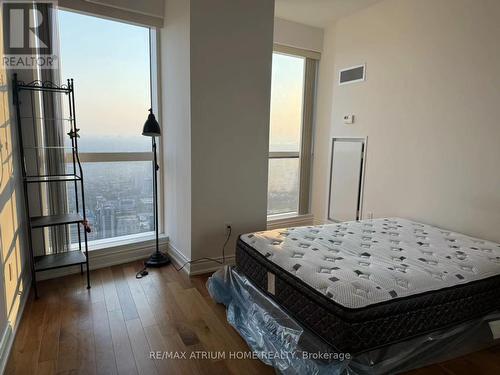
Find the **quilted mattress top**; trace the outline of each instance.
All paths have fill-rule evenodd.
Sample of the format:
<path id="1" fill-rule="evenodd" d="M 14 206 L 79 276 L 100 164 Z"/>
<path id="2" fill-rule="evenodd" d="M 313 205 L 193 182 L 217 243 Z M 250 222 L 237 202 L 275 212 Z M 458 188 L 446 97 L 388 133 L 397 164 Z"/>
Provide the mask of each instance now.
<path id="1" fill-rule="evenodd" d="M 242 235 L 241 239 L 272 262 L 337 303 L 347 308 L 355 309 L 390 300 L 455 286 L 490 277 L 500 275 L 500 244 L 473 238 L 465 235 L 400 218 L 384 218 L 370 220 L 265 231 Z"/>

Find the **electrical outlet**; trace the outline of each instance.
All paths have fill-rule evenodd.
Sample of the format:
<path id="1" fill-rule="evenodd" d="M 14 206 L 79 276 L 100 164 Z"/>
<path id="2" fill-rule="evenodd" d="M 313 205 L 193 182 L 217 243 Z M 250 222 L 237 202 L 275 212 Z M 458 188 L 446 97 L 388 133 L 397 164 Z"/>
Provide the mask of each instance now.
<path id="1" fill-rule="evenodd" d="M 232 229 L 232 223 L 228 222 L 225 222 L 224 225 L 224 235 L 227 236 L 228 234 Z"/>

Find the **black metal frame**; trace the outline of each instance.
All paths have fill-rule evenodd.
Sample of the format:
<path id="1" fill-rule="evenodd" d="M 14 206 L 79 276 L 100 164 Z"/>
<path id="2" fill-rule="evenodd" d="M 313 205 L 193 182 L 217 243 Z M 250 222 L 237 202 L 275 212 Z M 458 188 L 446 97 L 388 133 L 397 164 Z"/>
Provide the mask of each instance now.
<path id="1" fill-rule="evenodd" d="M 153 191 L 154 207 L 155 229 L 155 252 L 143 263 L 147 267 L 161 267 L 170 263 L 170 258 L 164 253 L 159 250 L 159 230 L 158 207 L 158 182 L 157 182 L 159 167 L 157 159 L 157 147 L 156 138 L 154 135 L 152 138 L 152 149 L 154 157 L 153 164 Z"/>
<path id="2" fill-rule="evenodd" d="M 83 171 L 78 152 L 78 130 L 76 120 L 74 89 L 73 79 L 68 79 L 67 84 L 57 85 L 52 82 L 36 80 L 28 83 L 18 80 L 17 74 L 14 74 L 13 82 L 14 102 L 16 109 L 20 155 L 21 159 L 26 215 L 28 222 L 28 242 L 31 260 L 32 281 L 36 298 L 38 297 L 36 273 L 51 269 L 80 265 L 80 270 L 83 275 L 83 264 L 86 264 L 87 289 L 90 289 L 90 277 L 87 234 L 90 230 L 86 216 Z M 73 174 L 51 175 L 27 175 L 25 159 L 25 148 L 23 143 L 22 120 L 27 118 L 21 116 L 21 102 L 19 97 L 20 91 L 34 91 L 60 93 L 67 95 L 70 119 L 54 119 L 69 121 L 70 129 L 71 147 L 57 146 L 42 146 L 28 147 L 32 149 L 71 149 Z M 61 219 L 61 215 L 53 215 L 45 217 L 43 225 L 34 225 L 31 220 L 36 218 L 31 216 L 29 207 L 28 184 L 36 183 L 67 182 L 74 181 L 76 213 L 80 215 L 80 203 L 81 203 L 81 215 L 76 220 L 74 215 L 68 214 L 68 219 Z M 44 255 L 36 256 L 33 247 L 32 230 L 36 228 L 50 227 L 56 225 L 67 225 L 76 223 L 78 228 L 78 235 L 79 253 L 85 256 L 75 258 L 76 250 L 59 253 L 57 257 L 52 254 L 46 254 L 44 248 Z M 36 267 L 37 263 L 45 257 L 50 257 L 45 259 L 45 263 L 50 263 L 43 267 Z M 84 253 L 82 253 L 82 243 L 81 226 L 83 230 Z M 58 258 L 58 262 L 51 265 L 49 260 Z M 80 182 L 81 202 L 78 197 L 79 187 L 78 181 Z M 58 219 L 51 222 L 51 216 Z"/>

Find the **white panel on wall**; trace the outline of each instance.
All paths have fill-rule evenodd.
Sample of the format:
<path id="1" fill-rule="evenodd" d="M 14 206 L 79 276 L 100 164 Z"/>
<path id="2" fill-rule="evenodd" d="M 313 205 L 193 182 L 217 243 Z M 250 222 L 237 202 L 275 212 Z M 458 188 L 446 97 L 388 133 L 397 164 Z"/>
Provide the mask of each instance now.
<path id="1" fill-rule="evenodd" d="M 365 143 L 364 139 L 350 138 L 333 138 L 332 143 L 330 183 L 330 189 L 328 219 L 335 221 L 341 221 L 358 220 L 360 216 L 362 192 L 363 173 L 364 147 Z"/>

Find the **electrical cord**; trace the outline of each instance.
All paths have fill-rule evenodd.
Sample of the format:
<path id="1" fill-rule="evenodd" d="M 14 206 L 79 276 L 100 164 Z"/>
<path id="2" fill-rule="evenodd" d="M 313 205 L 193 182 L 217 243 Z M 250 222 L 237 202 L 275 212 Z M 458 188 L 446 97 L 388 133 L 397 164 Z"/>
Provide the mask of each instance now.
<path id="1" fill-rule="evenodd" d="M 232 228 L 229 224 L 227 227 L 228 231 L 225 242 L 224 243 L 222 247 L 222 261 L 213 258 L 205 257 L 200 258 L 186 262 L 179 268 L 177 268 L 173 267 L 178 271 L 182 270 L 186 265 L 191 264 L 198 262 L 202 260 L 207 260 L 215 262 L 219 264 L 225 264 L 225 248 L 227 244 L 228 243 L 232 233 Z"/>
<path id="2" fill-rule="evenodd" d="M 136 273 L 136 279 L 140 279 L 148 275 L 147 267 L 144 267 L 144 268 L 140 270 L 140 271 Z"/>
<path id="3" fill-rule="evenodd" d="M 222 247 L 222 261 L 218 260 L 214 258 L 204 257 L 189 261 L 185 262 L 181 267 L 177 268 L 174 265 L 174 269 L 178 272 L 183 269 L 186 265 L 195 263 L 203 260 L 207 260 L 220 264 L 225 264 L 225 248 L 227 244 L 228 243 L 232 233 L 232 228 L 229 224 L 227 227 L 228 230 L 225 241 Z M 137 272 L 136 275 L 136 279 L 141 279 L 146 276 L 148 275 L 147 267 L 144 267 L 144 268 Z"/>

